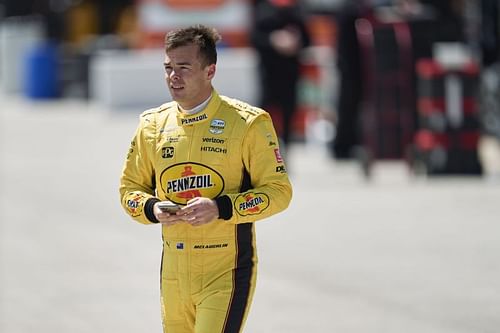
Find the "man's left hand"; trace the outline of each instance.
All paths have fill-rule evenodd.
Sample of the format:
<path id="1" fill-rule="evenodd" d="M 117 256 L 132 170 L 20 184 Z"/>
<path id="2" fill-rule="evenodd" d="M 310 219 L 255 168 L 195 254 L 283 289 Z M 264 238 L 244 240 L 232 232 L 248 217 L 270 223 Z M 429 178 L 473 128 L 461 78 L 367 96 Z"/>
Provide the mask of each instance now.
<path id="1" fill-rule="evenodd" d="M 206 224 L 211 222 L 218 218 L 219 213 L 217 204 L 216 204 L 215 200 L 203 197 L 197 197 L 188 201 L 186 206 L 182 208 L 180 214 L 184 220 L 194 226 L 198 226 Z"/>

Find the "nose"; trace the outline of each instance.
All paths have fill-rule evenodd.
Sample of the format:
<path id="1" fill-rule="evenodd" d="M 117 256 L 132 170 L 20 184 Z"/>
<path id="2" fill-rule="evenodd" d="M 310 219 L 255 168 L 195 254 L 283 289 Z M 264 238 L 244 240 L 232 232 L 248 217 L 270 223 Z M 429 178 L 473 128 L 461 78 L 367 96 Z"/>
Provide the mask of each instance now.
<path id="1" fill-rule="evenodd" d="M 179 76 L 175 70 L 172 70 L 171 72 L 167 74 L 167 75 L 171 81 L 175 81 L 179 80 L 180 77 Z"/>

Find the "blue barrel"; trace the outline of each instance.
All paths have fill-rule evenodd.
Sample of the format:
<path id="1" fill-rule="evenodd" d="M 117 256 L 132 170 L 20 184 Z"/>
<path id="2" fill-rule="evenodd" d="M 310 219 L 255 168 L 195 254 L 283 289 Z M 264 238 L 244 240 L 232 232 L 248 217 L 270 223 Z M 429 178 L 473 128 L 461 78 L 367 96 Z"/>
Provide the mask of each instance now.
<path id="1" fill-rule="evenodd" d="M 58 98 L 60 94 L 59 83 L 59 58 L 57 46 L 54 44 L 46 43 L 37 46 L 27 52 L 24 61 L 24 92 L 27 97 L 35 99 Z"/>

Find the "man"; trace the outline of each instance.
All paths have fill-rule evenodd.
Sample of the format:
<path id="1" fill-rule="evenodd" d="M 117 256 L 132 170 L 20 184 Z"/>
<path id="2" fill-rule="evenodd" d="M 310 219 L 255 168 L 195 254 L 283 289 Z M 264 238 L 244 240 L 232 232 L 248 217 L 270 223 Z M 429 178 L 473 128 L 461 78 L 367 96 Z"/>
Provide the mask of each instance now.
<path id="1" fill-rule="evenodd" d="M 260 99 L 259 106 L 265 108 L 273 117 L 280 137 L 286 149 L 293 138 L 292 122 L 296 111 L 298 102 L 297 87 L 300 77 L 300 60 L 301 52 L 310 45 L 310 36 L 306 26 L 306 19 L 299 1 L 295 0 L 254 0 L 254 20 L 251 32 L 251 41 L 259 56 L 259 73 Z"/>
<path id="2" fill-rule="evenodd" d="M 279 149 L 277 137 L 269 115 L 264 111 L 237 100 L 221 96 L 213 89 L 211 82 L 215 75 L 217 55 L 215 45 L 220 38 L 215 30 L 202 26 L 194 26 L 169 32 L 166 37 L 165 78 L 173 101 L 143 113 L 125 163 L 120 186 L 121 202 L 127 213 L 139 222 L 146 224 L 162 224 L 163 244 L 163 256 L 161 270 L 161 295 L 164 332 L 175 333 L 194 332 L 198 333 L 241 332 L 248 312 L 255 286 L 257 257 L 255 245 L 254 222 L 284 210 L 290 202 L 292 190 Z M 162 212 L 160 206 L 167 201 L 180 205 L 181 209 L 175 213 Z"/>

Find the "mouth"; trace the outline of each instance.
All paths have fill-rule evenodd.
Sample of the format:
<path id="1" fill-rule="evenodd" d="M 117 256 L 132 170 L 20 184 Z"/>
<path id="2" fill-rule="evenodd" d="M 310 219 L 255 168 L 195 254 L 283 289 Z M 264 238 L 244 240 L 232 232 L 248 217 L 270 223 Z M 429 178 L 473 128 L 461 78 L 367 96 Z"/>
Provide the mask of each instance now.
<path id="1" fill-rule="evenodd" d="M 185 86 L 179 85 L 170 85 L 170 88 L 175 91 L 179 91 L 185 88 L 183 87 Z"/>

